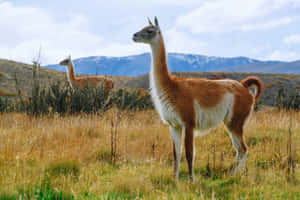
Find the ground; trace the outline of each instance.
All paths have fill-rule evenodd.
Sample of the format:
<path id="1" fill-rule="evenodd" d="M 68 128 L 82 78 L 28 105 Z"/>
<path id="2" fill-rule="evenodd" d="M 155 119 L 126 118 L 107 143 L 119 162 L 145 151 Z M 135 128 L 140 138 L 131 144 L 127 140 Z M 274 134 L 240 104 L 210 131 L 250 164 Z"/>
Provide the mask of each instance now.
<path id="1" fill-rule="evenodd" d="M 18 113 L 0 114 L 0 200 L 5 199 L 300 199 L 300 113 L 292 111 L 278 111 L 274 109 L 262 110 L 254 113 L 245 131 L 245 139 L 249 149 L 248 159 L 246 163 L 246 172 L 233 177 L 229 173 L 235 159 L 235 152 L 222 124 L 208 136 L 196 138 L 195 180 L 193 184 L 189 183 L 186 160 L 183 155 L 180 171 L 180 179 L 176 182 L 173 177 L 173 163 L 172 142 L 168 127 L 162 123 L 155 111 L 121 112 L 113 109 L 99 115 L 84 115 L 60 116 L 54 114 L 50 116 L 34 117 Z M 113 162 L 111 158 L 112 135 L 117 137 L 113 142 L 116 152 Z"/>

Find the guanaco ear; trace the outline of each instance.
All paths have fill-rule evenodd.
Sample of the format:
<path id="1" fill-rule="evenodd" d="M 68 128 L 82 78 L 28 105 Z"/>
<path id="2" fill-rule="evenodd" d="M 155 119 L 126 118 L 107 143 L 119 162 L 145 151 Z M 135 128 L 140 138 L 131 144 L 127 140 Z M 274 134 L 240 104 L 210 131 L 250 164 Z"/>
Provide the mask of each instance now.
<path id="1" fill-rule="evenodd" d="M 150 19 L 148 18 L 147 17 L 149 24 L 149 25 L 153 25 Z"/>
<path id="2" fill-rule="evenodd" d="M 154 20 L 155 26 L 159 27 L 158 20 L 156 16 L 155 16 Z"/>

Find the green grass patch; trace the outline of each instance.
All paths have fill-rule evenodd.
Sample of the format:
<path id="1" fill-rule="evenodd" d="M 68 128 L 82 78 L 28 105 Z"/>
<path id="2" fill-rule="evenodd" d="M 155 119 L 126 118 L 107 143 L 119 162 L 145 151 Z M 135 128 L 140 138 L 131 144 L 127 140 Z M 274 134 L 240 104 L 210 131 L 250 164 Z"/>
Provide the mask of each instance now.
<path id="1" fill-rule="evenodd" d="M 3 192 L 1 193 L 0 194 L 0 200 L 14 200 L 18 199 L 17 194 L 13 193 Z"/>
<path id="2" fill-rule="evenodd" d="M 18 190 L 18 195 L 19 199 L 26 200 L 75 200 L 75 198 L 71 193 L 67 192 L 64 191 L 59 188 L 55 188 L 52 184 L 50 178 L 46 173 L 41 182 L 33 186 L 19 187 Z"/>
<path id="3" fill-rule="evenodd" d="M 55 162 L 51 164 L 47 169 L 46 167 L 46 173 L 47 173 L 51 176 L 55 176 L 55 177 L 63 175 L 64 176 L 69 176 L 73 177 L 78 178 L 78 177 L 80 173 L 80 168 L 78 163 L 74 161 L 58 161 L 60 162 Z"/>

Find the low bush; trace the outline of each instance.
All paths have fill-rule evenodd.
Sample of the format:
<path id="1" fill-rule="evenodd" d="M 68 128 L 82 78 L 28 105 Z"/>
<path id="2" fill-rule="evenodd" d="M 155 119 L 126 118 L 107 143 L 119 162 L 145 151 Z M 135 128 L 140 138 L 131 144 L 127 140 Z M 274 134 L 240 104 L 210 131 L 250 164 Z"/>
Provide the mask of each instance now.
<path id="1" fill-rule="evenodd" d="M 300 94 L 299 90 L 295 89 L 294 89 L 290 91 L 282 87 L 278 90 L 277 96 L 275 98 L 275 104 L 279 110 L 283 109 L 292 110 L 290 109 L 296 110 L 300 110 Z"/>

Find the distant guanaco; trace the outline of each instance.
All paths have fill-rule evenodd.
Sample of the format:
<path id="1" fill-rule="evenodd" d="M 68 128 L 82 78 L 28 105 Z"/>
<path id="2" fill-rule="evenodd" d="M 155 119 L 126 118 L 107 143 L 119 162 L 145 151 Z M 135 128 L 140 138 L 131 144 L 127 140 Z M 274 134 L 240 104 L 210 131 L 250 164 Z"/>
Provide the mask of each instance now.
<path id="1" fill-rule="evenodd" d="M 133 35 L 133 41 L 140 43 L 145 43 L 150 45 L 152 53 L 152 64 L 150 74 L 150 80 L 151 94 L 155 107 L 164 123 L 169 125 L 173 140 L 174 158 L 174 176 L 178 180 L 182 148 L 182 131 L 185 136 L 185 147 L 190 179 L 192 182 L 194 178 L 194 170 L 193 170 L 195 151 L 194 142 L 194 136 L 203 135 L 209 132 L 209 130 L 213 129 L 221 123 L 224 122 L 232 141 L 234 147 L 237 153 L 237 159 L 232 173 L 235 174 L 240 164 L 244 170 L 247 154 L 247 147 L 244 141 L 243 134 L 244 127 L 249 119 L 255 103 L 260 99 L 263 91 L 263 83 L 258 77 L 247 77 L 240 82 L 228 79 L 220 80 L 210 80 L 199 78 L 180 78 L 170 75 L 167 63 L 167 58 L 162 33 L 156 17 L 153 25 L 148 18 L 149 25 Z M 254 95 L 248 87 L 255 86 Z"/>
<path id="2" fill-rule="evenodd" d="M 68 80 L 72 88 L 74 87 L 79 88 L 85 88 L 86 86 L 91 87 L 96 87 L 102 84 L 103 82 L 104 89 L 108 91 L 110 91 L 113 87 L 113 83 L 112 79 L 102 76 L 91 75 L 85 76 L 81 76 L 77 77 L 75 74 L 74 69 L 74 65 L 71 59 L 71 56 L 70 56 L 59 63 L 61 65 L 66 66 L 67 70 L 67 74 Z"/>

